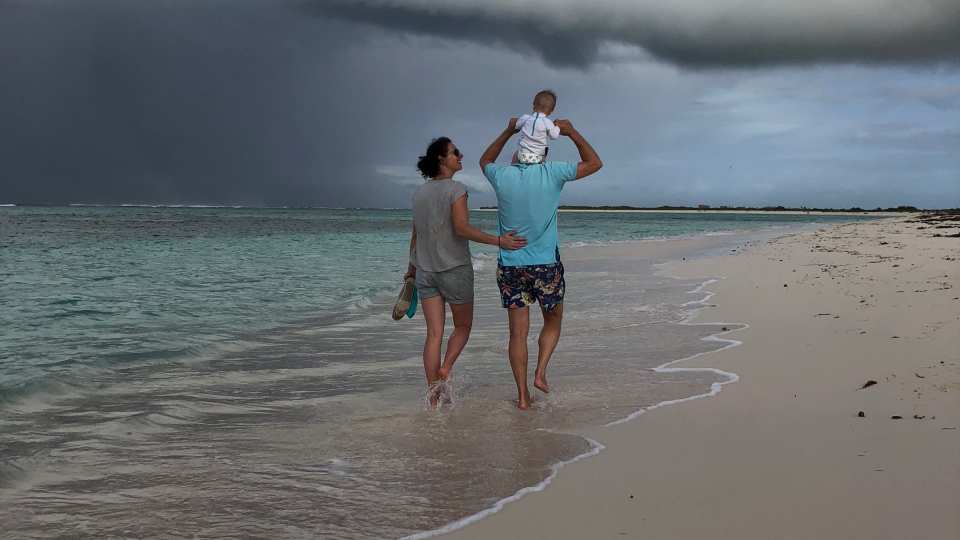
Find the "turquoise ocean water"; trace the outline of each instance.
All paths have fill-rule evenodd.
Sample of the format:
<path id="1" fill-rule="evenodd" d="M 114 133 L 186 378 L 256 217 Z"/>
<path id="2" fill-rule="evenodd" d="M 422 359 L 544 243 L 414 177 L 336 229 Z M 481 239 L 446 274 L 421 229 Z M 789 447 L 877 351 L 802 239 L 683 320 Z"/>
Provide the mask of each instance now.
<path id="1" fill-rule="evenodd" d="M 394 323 L 387 314 L 405 268 L 411 214 L 404 210 L 88 207 L 46 208 L 0 207 L 0 520 L 25 537 L 73 536 L 240 536 L 354 538 L 396 537 L 431 529 L 476 512 L 549 474 L 550 465 L 588 450 L 587 442 L 562 431 L 621 417 L 657 398 L 693 395 L 714 381 L 708 376 L 652 376 L 650 367 L 712 347 L 701 340 L 711 329 L 683 326 L 695 284 L 654 275 L 653 259 L 612 254 L 601 247 L 658 239 L 707 236 L 717 250 L 750 234 L 790 231 L 803 226 L 850 221 L 851 217 L 724 214 L 561 213 L 560 230 L 572 308 L 557 355 L 554 384 L 562 389 L 524 418 L 511 411 L 513 388 L 503 355 L 504 323 L 492 278 L 496 249 L 472 245 L 478 292 L 476 328 L 455 375 L 456 406 L 441 413 L 423 410 L 420 353 L 423 319 Z M 493 232 L 495 213 L 473 211 L 473 224 Z M 606 363 L 601 375 L 585 358 Z"/>

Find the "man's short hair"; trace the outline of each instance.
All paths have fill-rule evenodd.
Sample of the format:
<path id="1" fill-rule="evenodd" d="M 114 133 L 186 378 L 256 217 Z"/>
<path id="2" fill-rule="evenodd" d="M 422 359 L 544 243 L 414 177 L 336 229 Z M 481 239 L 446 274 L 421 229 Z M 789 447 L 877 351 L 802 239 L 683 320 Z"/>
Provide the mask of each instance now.
<path id="1" fill-rule="evenodd" d="M 539 91 L 535 96 L 534 101 L 534 107 L 549 109 L 551 110 L 555 108 L 557 100 L 556 93 L 548 89 Z"/>

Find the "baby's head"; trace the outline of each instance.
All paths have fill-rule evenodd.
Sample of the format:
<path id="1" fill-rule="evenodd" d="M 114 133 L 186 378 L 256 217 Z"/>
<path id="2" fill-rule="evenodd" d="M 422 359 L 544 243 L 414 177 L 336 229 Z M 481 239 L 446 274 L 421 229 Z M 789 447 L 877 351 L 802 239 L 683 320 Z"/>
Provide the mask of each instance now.
<path id="1" fill-rule="evenodd" d="M 547 116 L 551 115 L 556 105 L 557 100 L 557 96 L 552 90 L 546 89 L 538 92 L 535 96 L 533 102 L 533 110 Z"/>

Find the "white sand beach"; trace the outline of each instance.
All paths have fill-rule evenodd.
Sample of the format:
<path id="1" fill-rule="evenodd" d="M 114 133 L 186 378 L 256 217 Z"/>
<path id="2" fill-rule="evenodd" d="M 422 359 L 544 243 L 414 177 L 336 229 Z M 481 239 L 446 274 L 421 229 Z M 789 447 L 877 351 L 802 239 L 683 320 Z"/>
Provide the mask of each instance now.
<path id="1" fill-rule="evenodd" d="M 725 256 L 676 262 L 662 271 L 681 277 L 722 277 L 706 288 L 715 293 L 694 322 L 749 323 L 748 329 L 727 332 L 723 337 L 742 341 L 742 345 L 688 360 L 673 367 L 711 367 L 740 376 L 715 396 L 652 409 L 629 422 L 582 432 L 607 447 L 598 455 L 563 467 L 547 488 L 505 506 L 503 510 L 451 534 L 449 538 L 601 539 L 612 538 L 689 539 L 960 539 L 960 238 L 945 236 L 960 233 L 960 222 L 924 223 L 912 216 L 829 227 L 816 232 L 790 235 Z"/>

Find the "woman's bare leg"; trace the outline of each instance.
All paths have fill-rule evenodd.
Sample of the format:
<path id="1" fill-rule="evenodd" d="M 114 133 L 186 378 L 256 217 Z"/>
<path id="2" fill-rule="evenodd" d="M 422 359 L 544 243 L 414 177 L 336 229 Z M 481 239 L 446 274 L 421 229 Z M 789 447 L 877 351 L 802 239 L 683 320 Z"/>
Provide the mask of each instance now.
<path id="1" fill-rule="evenodd" d="M 439 378 L 446 380 L 449 376 L 455 363 L 469 339 L 472 326 L 473 314 L 473 302 L 461 304 L 450 304 L 454 326 L 453 332 L 447 341 L 446 349 L 443 362 L 438 371 Z"/>
<path id="2" fill-rule="evenodd" d="M 440 355 L 444 330 L 445 316 L 445 306 L 442 296 L 439 295 L 421 300 L 422 311 L 426 322 L 427 330 L 423 350 L 423 363 L 428 386 L 432 385 L 439 379 Z M 436 396 L 431 396 L 431 405 L 436 405 Z"/>

